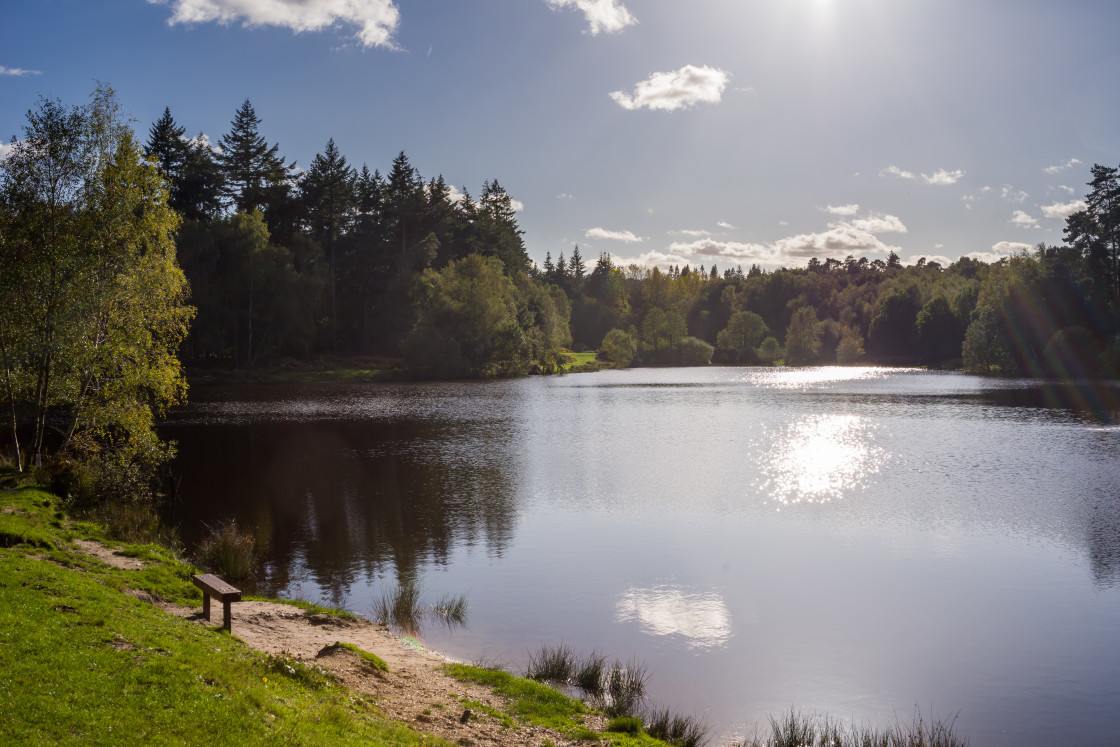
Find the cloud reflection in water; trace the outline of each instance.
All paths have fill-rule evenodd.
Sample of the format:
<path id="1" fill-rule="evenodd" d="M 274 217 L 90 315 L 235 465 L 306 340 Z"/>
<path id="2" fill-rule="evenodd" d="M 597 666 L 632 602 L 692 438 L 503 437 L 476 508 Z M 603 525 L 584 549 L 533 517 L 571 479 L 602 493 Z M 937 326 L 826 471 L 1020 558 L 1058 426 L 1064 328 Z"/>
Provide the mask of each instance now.
<path id="1" fill-rule="evenodd" d="M 616 605 L 616 620 L 623 623 L 637 621 L 644 633 L 657 636 L 683 636 L 689 648 L 713 648 L 725 646 L 732 636 L 731 617 L 723 599 L 719 594 L 708 592 L 691 592 L 678 586 L 659 585 L 647 588 L 631 587 L 621 595 Z"/>
<path id="2" fill-rule="evenodd" d="M 768 455 L 762 458 L 760 493 L 782 504 L 809 502 L 821 503 L 840 498 L 851 491 L 865 487 L 870 476 L 877 473 L 886 452 L 873 444 L 871 433 L 873 426 L 868 419 L 850 415 L 816 415 L 803 418 L 786 427 L 767 447 Z"/>

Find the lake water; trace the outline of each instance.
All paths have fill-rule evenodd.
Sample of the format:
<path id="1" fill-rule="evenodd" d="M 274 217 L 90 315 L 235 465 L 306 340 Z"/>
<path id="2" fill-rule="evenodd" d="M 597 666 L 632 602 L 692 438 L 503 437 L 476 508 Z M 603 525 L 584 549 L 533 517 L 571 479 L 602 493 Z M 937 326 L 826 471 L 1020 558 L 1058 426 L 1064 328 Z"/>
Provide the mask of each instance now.
<path id="1" fill-rule="evenodd" d="M 481 383 L 298 385 L 195 389 L 191 405 L 173 414 L 161 431 L 179 442 L 180 497 L 174 511 L 188 544 L 198 539 L 200 523 L 234 516 L 267 544 L 257 589 L 370 613 L 374 597 L 401 579 L 418 581 L 426 599 L 466 592 L 471 609 L 466 629 L 427 628 L 425 644 L 465 661 L 487 658 L 519 671 L 542 643 L 645 661 L 652 672 L 651 697 L 655 703 L 707 718 L 716 745 L 791 707 L 874 724 L 909 723 L 915 708 L 956 723 L 957 732 L 978 745 L 1116 745 L 1120 698 L 1120 430 L 1114 423 L 1116 393 L 947 373 L 868 368 L 631 370 Z"/>

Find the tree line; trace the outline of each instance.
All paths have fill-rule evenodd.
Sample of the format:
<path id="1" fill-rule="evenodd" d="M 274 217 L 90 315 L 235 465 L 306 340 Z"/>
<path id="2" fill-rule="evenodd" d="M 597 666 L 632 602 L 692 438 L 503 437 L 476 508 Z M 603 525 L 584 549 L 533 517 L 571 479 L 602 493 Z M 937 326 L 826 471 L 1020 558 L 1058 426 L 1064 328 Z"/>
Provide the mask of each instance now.
<path id="1" fill-rule="evenodd" d="M 201 136 L 190 140 L 168 111 L 151 128 L 146 148 L 168 180 L 171 207 L 184 217 L 177 250 L 199 312 L 183 352 L 190 362 L 242 366 L 327 352 L 400 356 L 413 374 L 438 378 L 557 371 L 564 349 L 595 350 L 613 365 L 772 364 L 872 363 L 964 366 L 970 370 L 1068 377 L 1117 374 L 1120 296 L 1120 189 L 1115 168 L 1094 165 L 1086 209 L 1068 218 L 1065 241 L 988 264 L 964 257 L 946 267 L 923 260 L 905 267 L 893 252 L 886 258 L 811 259 L 807 267 L 782 269 L 618 266 L 604 253 L 589 266 L 577 246 L 538 267 L 528 259 L 511 198 L 495 179 L 484 183 L 478 199 L 451 189 L 441 176 L 424 180 L 402 151 L 386 173 L 351 166 L 332 141 L 300 172 L 260 133 L 260 121 L 247 99 L 215 147 Z"/>

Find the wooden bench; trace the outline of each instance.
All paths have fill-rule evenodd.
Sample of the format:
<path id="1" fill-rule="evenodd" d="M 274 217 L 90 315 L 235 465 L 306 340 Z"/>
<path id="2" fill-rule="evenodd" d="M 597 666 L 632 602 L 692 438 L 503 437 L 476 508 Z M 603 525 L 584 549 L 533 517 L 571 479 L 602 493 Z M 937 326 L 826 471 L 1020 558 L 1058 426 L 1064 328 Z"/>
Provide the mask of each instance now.
<path id="1" fill-rule="evenodd" d="M 233 587 L 218 577 L 212 574 L 195 574 L 192 579 L 194 584 L 203 591 L 203 616 L 208 622 L 211 618 L 210 613 L 210 598 L 213 597 L 223 604 L 223 629 L 231 631 L 231 602 L 241 601 L 241 591 Z"/>

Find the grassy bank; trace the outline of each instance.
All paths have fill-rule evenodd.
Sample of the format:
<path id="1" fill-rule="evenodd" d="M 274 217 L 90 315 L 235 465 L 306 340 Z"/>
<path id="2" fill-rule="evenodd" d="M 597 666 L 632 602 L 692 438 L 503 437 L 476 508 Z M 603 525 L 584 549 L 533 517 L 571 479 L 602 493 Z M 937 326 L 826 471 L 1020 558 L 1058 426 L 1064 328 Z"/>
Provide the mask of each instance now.
<path id="1" fill-rule="evenodd" d="M 35 487 L 11 487 L 0 493 L 0 699 L 5 705 L 5 718 L 0 721 L 0 743 L 203 743 L 209 741 L 254 744 L 277 741 L 287 744 L 437 745 L 450 743 L 380 715 L 374 698 L 345 689 L 327 670 L 288 657 L 270 656 L 249 648 L 233 635 L 167 614 L 151 601 L 201 607 L 201 595 L 189 579 L 196 569 L 160 546 L 110 543 L 102 526 L 69 520 L 58 498 Z M 666 744 L 641 733 L 596 732 L 582 724 L 589 708 L 549 687 L 502 672 L 462 667 L 453 672 L 459 678 L 490 685 L 506 704 L 502 712 L 481 704 L 464 704 L 517 730 L 519 724 L 549 726 L 564 738 L 622 747 Z M 82 552 L 76 543 L 86 539 L 111 544 L 119 554 L 144 562 L 133 570 L 119 569 Z M 357 652 L 372 668 L 384 671 L 385 664 L 372 654 Z"/>
<path id="2" fill-rule="evenodd" d="M 0 696 L 5 705 L 5 717 L 0 723 L 0 742 L 9 744 L 83 741 L 91 744 L 152 743 L 248 743 L 416 745 L 441 742 L 379 717 L 375 704 L 340 687 L 319 669 L 252 651 L 230 635 L 171 616 L 136 595 L 196 606 L 202 601 L 189 579 L 193 569 L 155 546 L 124 546 L 123 553 L 145 561 L 144 570 L 119 570 L 78 552 L 71 542 L 80 538 L 101 539 L 98 526 L 69 523 L 51 495 L 29 487 L 4 493 L 0 526 Z"/>

